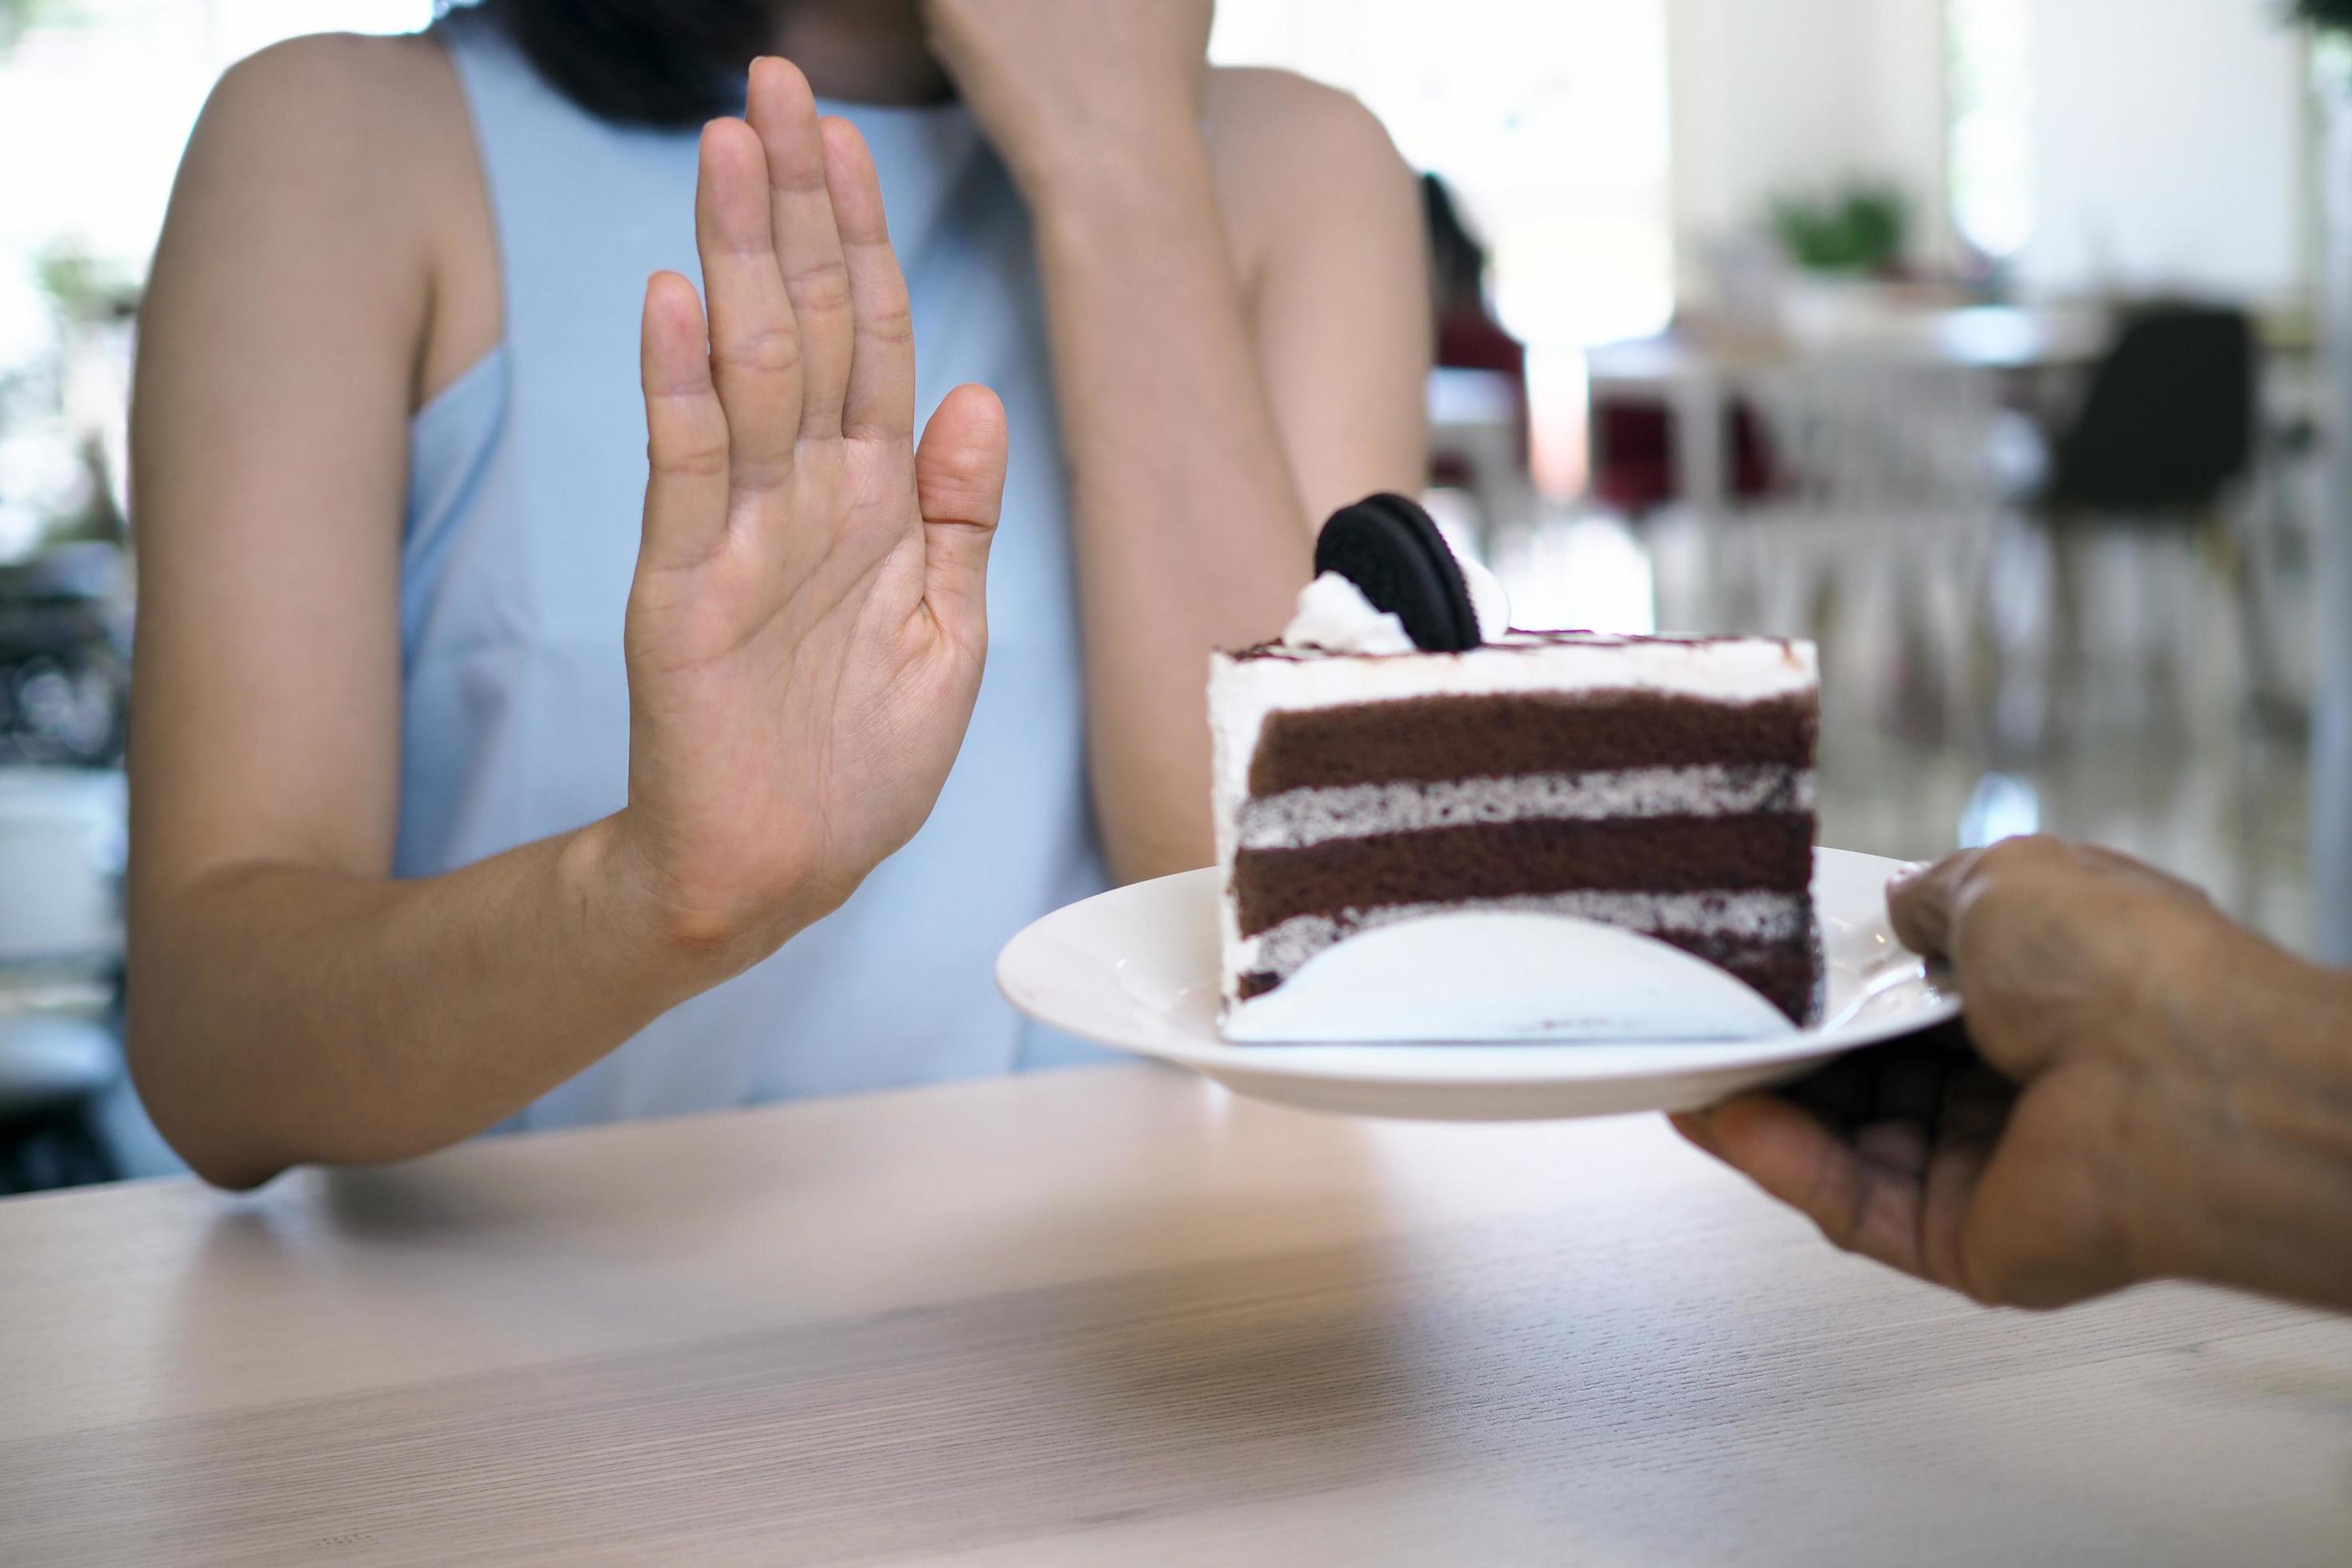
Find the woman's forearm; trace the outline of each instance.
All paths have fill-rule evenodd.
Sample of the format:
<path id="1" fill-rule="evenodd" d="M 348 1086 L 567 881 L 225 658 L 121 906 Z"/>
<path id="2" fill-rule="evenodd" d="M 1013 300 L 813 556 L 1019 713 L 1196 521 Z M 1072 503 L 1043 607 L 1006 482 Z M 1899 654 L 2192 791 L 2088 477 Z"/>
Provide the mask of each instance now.
<path id="1" fill-rule="evenodd" d="M 1205 663 L 1212 647 L 1244 646 L 1277 632 L 1311 571 L 1312 531 L 1278 442 L 1202 136 L 1190 120 L 1171 112 L 1140 147 L 1080 149 L 1066 166 L 1030 178 L 1073 502 L 1087 679 L 1090 759 L 1098 819 L 1115 875 L 1131 880 L 1204 865 L 1211 857 Z"/>
<path id="2" fill-rule="evenodd" d="M 680 939 L 625 857 L 610 819 L 433 879 L 398 881 L 287 863 L 230 866 L 134 898 L 129 1046 L 137 1083 L 160 1130 L 203 1176 L 226 1187 L 255 1185 L 294 1163 L 382 1162 L 427 1152 L 483 1131 L 590 1064 L 672 1006 L 742 965 L 745 953 Z"/>

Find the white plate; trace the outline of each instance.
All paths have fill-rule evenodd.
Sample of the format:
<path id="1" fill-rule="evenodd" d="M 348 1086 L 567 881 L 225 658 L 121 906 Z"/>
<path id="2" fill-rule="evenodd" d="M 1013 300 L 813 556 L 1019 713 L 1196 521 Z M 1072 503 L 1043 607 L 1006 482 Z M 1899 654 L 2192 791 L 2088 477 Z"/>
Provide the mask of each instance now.
<path id="1" fill-rule="evenodd" d="M 1231 1045 L 1218 1036 L 1217 872 L 1210 868 L 1113 890 L 1052 913 L 1018 934 L 999 957 L 998 984 L 1015 1007 L 1047 1026 L 1100 1044 L 1192 1068 L 1243 1094 L 1321 1111 L 1444 1121 L 1524 1121 L 1696 1109 L 1748 1089 L 1789 1080 L 1839 1055 L 1957 1017 L 1958 998 L 1933 984 L 1921 962 L 1894 941 L 1884 908 L 1884 886 L 1902 863 L 1843 851 L 1817 849 L 1813 889 L 1829 969 L 1824 1024 L 1765 1042 L 1516 1044 Z"/>

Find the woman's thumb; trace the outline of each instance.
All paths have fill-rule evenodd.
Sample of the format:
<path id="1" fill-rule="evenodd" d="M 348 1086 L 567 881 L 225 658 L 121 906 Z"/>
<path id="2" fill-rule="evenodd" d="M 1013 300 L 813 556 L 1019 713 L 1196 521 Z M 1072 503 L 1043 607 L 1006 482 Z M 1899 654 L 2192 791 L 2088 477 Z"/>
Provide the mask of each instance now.
<path id="1" fill-rule="evenodd" d="M 966 384 L 950 392 L 929 420 L 916 457 L 919 502 L 925 526 L 927 559 L 926 600 L 950 636 L 973 647 L 985 646 L 985 565 L 999 518 L 1007 466 L 1007 428 L 1004 409 L 994 394 L 983 386 Z"/>

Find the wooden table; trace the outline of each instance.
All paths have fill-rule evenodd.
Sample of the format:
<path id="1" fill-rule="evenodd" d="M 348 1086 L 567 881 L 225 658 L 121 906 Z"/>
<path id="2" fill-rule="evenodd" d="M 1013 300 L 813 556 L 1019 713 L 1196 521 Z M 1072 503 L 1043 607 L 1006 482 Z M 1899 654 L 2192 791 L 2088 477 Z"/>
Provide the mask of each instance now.
<path id="1" fill-rule="evenodd" d="M 1280 1112 L 1139 1066 L 473 1145 L 400 1170 L 296 1176 L 246 1200 L 172 1181 L 0 1205 L 0 1562 L 719 1561 L 1003 1563 L 1144 1562 L 2344 1562 L 2352 1558 L 2352 1322 L 2172 1287 L 2046 1319 L 1983 1312 L 1839 1255 L 1648 1121 L 1513 1128 L 1384 1126 Z"/>

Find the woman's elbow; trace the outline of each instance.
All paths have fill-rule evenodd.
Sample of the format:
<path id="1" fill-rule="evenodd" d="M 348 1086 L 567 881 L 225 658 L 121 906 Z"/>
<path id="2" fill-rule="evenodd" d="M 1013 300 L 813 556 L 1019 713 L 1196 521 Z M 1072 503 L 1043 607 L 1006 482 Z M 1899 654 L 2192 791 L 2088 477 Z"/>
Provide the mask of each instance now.
<path id="1" fill-rule="evenodd" d="M 259 1187 L 290 1166 L 291 1162 L 264 1155 L 256 1137 L 229 1124 L 218 1107 L 207 1104 L 190 1086 L 186 1062 L 179 1057 L 186 1042 L 171 1038 L 167 1028 L 133 1003 L 125 1028 L 125 1055 L 131 1080 L 147 1115 L 160 1135 L 196 1176 L 222 1191 L 245 1192 Z"/>

